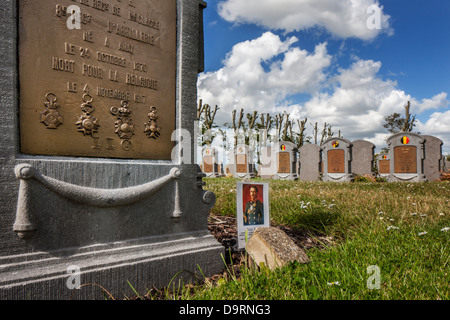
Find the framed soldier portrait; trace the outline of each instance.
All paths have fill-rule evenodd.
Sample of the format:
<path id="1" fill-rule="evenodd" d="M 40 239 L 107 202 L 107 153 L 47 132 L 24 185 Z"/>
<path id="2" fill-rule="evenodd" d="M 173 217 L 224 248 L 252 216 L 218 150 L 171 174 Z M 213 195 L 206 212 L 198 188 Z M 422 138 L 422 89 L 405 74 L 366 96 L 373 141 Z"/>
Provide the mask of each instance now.
<path id="1" fill-rule="evenodd" d="M 237 219 L 238 243 L 239 249 L 245 248 L 246 243 L 256 228 L 261 227 L 270 227 L 269 200 L 269 194 L 268 196 L 269 187 L 269 183 L 237 183 Z"/>

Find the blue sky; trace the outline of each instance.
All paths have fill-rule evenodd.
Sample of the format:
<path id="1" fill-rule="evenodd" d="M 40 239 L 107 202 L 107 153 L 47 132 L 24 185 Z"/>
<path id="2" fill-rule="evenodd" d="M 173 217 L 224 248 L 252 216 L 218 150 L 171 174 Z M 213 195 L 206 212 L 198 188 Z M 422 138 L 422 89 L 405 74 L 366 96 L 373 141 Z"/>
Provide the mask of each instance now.
<path id="1" fill-rule="evenodd" d="M 286 111 L 295 119 L 308 118 L 308 123 L 331 124 L 334 132 L 340 131 L 348 140 L 366 139 L 382 147 L 388 134 L 382 126 L 384 117 L 394 112 L 402 113 L 407 101 L 411 101 L 412 113 L 417 115 L 417 131 L 435 136 L 444 141 L 443 153 L 450 153 L 450 36 L 450 0 L 320 0 L 210 0 L 204 14 L 205 36 L 205 72 L 198 77 L 199 97 L 203 102 L 221 107 L 215 120 L 218 125 L 231 121 L 231 110 L 243 108 L 249 113 L 255 110 L 273 115 Z M 367 20 L 372 22 L 375 27 L 369 28 Z M 307 135 L 313 129 L 311 124 L 307 129 Z"/>

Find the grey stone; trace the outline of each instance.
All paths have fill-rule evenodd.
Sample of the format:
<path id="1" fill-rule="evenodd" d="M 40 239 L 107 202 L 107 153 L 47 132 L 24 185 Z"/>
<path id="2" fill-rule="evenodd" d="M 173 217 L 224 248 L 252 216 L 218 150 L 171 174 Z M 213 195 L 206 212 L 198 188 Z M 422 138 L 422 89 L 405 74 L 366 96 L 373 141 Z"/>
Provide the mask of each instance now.
<path id="1" fill-rule="evenodd" d="M 357 140 L 352 142 L 352 164 L 351 168 L 353 174 L 358 175 L 373 175 L 374 159 L 374 155 L 375 145 L 369 141 L 361 140 Z"/>
<path id="2" fill-rule="evenodd" d="M 424 175 L 428 181 L 435 181 L 441 177 L 441 173 L 444 169 L 444 158 L 442 152 L 442 148 L 443 144 L 442 140 L 430 135 L 425 135 L 421 136 L 425 139 L 424 155 L 424 160 L 423 164 L 424 168 Z"/>
<path id="3" fill-rule="evenodd" d="M 299 148 L 299 177 L 300 181 L 320 181 L 320 146 L 315 144 L 306 144 Z"/>
<path id="4" fill-rule="evenodd" d="M 260 160 L 261 164 L 258 167 L 258 175 L 263 179 L 272 179 L 273 175 L 274 175 L 274 171 L 272 168 L 273 157 L 272 154 L 272 146 L 266 146 L 262 148 L 261 147 L 260 156 Z"/>
<path id="5" fill-rule="evenodd" d="M 224 269 L 221 253 L 225 250 L 207 229 L 207 216 L 215 201 L 215 194 L 203 189 L 205 176 L 194 162 L 194 154 L 181 154 L 182 132 L 194 136 L 195 108 L 197 101 L 197 72 L 202 68 L 201 45 L 199 26 L 202 0 L 177 0 L 177 50 L 176 127 L 179 132 L 174 137 L 177 143 L 173 161 L 131 160 L 50 156 L 21 155 L 19 147 L 18 112 L 19 107 L 17 46 L 18 42 L 17 0 L 0 1 L 0 41 L 0 96 L 1 100 L 0 187 L 0 299 L 103 299 L 102 287 L 117 299 L 135 295 L 128 282 L 139 292 L 145 294 L 152 286 L 163 287 L 179 272 L 186 282 L 198 275 L 210 276 Z M 72 275 L 69 271 L 73 265 L 79 268 L 82 288 L 71 290 L 67 284 Z M 192 151 L 195 145 L 192 139 L 190 146 Z"/>
<path id="6" fill-rule="evenodd" d="M 424 156 L 425 139 L 420 134 L 400 132 L 392 135 L 386 140 L 389 148 L 388 156 L 390 160 L 390 170 L 389 181 L 394 182 L 418 182 L 425 181 L 426 179 L 423 166 Z"/>
<path id="7" fill-rule="evenodd" d="M 284 232 L 278 228 L 270 227 L 262 227 L 256 229 L 250 238 L 246 246 L 246 250 L 254 262 L 260 267 L 262 263 L 271 270 L 282 267 L 293 261 L 298 261 L 301 263 L 308 263 L 309 259 L 304 250 L 297 246 L 293 240 Z"/>

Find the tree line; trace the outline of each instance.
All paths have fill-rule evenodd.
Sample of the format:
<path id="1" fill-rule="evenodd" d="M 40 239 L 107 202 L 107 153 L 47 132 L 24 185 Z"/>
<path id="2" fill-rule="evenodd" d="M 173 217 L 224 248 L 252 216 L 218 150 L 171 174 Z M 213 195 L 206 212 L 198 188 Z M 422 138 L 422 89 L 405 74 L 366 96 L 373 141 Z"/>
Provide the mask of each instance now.
<path id="1" fill-rule="evenodd" d="M 232 111 L 231 116 L 232 121 L 224 123 L 219 127 L 215 122 L 216 113 L 220 109 L 216 104 L 214 108 L 200 99 L 197 108 L 197 120 L 199 124 L 201 143 L 202 146 L 211 145 L 214 139 L 220 135 L 225 142 L 226 129 L 233 129 L 234 135 L 233 147 L 241 143 L 249 145 L 251 140 L 258 143 L 265 142 L 266 137 L 261 136 L 261 132 L 274 132 L 274 135 L 278 141 L 288 141 L 294 143 L 298 148 L 302 147 L 305 143 L 312 143 L 320 145 L 326 140 L 335 136 L 342 138 L 341 130 L 339 130 L 336 136 L 331 125 L 325 122 L 320 128 L 318 122 L 310 123 L 312 128 L 308 135 L 307 128 L 308 118 L 293 120 L 287 112 L 280 113 L 273 115 L 269 113 L 260 113 L 256 110 L 251 113 L 245 112 L 244 108 L 240 108 L 239 114 L 237 109 Z M 411 105 L 409 101 L 404 108 L 405 114 L 393 113 L 385 117 L 383 127 L 392 134 L 400 132 L 412 132 L 416 124 L 416 116 L 410 113 L 410 109 Z"/>

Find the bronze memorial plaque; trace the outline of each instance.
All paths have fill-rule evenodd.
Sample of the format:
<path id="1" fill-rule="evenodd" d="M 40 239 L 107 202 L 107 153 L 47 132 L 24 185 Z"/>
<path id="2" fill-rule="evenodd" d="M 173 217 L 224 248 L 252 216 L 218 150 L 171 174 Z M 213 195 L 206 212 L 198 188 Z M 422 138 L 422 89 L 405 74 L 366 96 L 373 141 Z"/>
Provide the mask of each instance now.
<path id="1" fill-rule="evenodd" d="M 390 160 L 379 160 L 379 173 L 382 174 L 389 174 L 390 172 Z"/>
<path id="2" fill-rule="evenodd" d="M 96 157 L 134 159 L 170 160 L 174 143 L 170 140 L 176 124 L 176 21 L 177 11 L 175 0 L 19 0 L 20 143 L 21 153 L 40 155 Z"/>
<path id="3" fill-rule="evenodd" d="M 236 172 L 239 173 L 247 173 L 247 155 L 245 154 L 239 154 L 237 155 L 236 156 Z"/>
<path id="4" fill-rule="evenodd" d="M 416 153 L 417 148 L 414 146 L 401 146 L 394 148 L 394 173 L 417 173 L 417 151 Z"/>
<path id="5" fill-rule="evenodd" d="M 213 167 L 214 163 L 213 162 L 213 157 L 211 156 L 204 156 L 203 159 L 203 172 L 205 172 L 209 173 L 214 172 Z"/>
<path id="6" fill-rule="evenodd" d="M 341 149 L 337 149 L 339 150 L 329 150 L 327 154 L 328 158 L 328 173 L 345 173 L 345 151 Z"/>
<path id="7" fill-rule="evenodd" d="M 282 152 L 278 153 L 278 173 L 285 174 L 291 173 L 290 172 L 290 154 L 287 152 Z"/>

